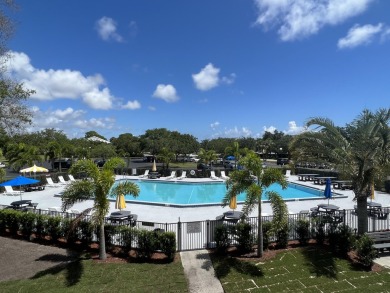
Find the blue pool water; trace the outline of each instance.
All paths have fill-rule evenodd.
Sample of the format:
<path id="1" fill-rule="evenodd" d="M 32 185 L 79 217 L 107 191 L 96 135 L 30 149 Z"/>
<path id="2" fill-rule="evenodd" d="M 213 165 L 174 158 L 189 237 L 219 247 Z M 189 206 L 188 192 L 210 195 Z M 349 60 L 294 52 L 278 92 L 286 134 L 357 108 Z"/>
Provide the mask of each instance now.
<path id="1" fill-rule="evenodd" d="M 177 182 L 152 181 L 132 180 L 128 180 L 137 184 L 140 188 L 140 195 L 136 198 L 130 195 L 125 196 L 126 201 L 176 206 L 199 205 L 220 205 L 226 193 L 226 185 L 222 182 L 199 183 Z M 283 190 L 278 184 L 274 184 L 269 187 L 269 190 L 277 191 L 285 200 L 290 200 L 317 199 L 323 197 L 323 191 L 302 186 L 295 184 L 289 184 L 288 188 Z M 236 198 L 239 202 L 245 200 L 245 194 L 241 194 Z M 263 200 L 267 200 L 267 198 L 263 195 Z"/>

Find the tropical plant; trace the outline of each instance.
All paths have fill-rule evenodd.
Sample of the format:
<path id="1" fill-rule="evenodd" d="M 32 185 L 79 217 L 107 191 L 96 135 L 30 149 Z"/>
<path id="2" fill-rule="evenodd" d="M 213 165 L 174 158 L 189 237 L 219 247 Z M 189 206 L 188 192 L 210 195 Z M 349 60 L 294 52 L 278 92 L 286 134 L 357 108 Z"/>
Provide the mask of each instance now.
<path id="1" fill-rule="evenodd" d="M 124 168 L 125 162 L 119 158 L 112 158 L 105 163 L 101 170 L 96 165 L 92 160 L 79 160 L 68 170 L 72 174 L 83 173 L 87 174 L 88 180 L 81 180 L 73 181 L 67 185 L 62 196 L 62 209 L 67 210 L 76 203 L 87 200 L 94 200 L 93 207 L 85 210 L 72 222 L 75 227 L 90 211 L 92 215 L 91 219 L 93 224 L 99 227 L 99 258 L 105 260 L 106 256 L 104 227 L 105 217 L 109 210 L 109 196 L 115 196 L 119 194 L 129 194 L 135 197 L 139 195 L 139 186 L 128 181 L 120 182 L 112 189 L 115 179 L 114 168 Z"/>
<path id="2" fill-rule="evenodd" d="M 257 246 L 258 244 L 257 255 L 260 257 L 263 253 L 263 241 L 261 213 L 261 203 L 263 192 L 268 197 L 277 194 L 274 192 L 265 190 L 272 184 L 276 183 L 280 184 L 283 188 L 287 188 L 287 182 L 280 170 L 273 168 L 267 168 L 263 170 L 262 161 L 253 151 L 248 151 L 245 157 L 241 158 L 239 163 L 244 168 L 241 170 L 236 170 L 228 174 L 231 176 L 226 182 L 227 192 L 223 200 L 223 205 L 227 205 L 234 196 L 241 193 L 246 192 L 246 198 L 242 209 L 244 217 L 248 216 L 257 205 L 258 209 L 258 223 L 257 227 L 258 229 Z"/>
<path id="3" fill-rule="evenodd" d="M 172 152 L 167 148 L 163 147 L 157 157 L 158 161 L 162 162 L 163 164 L 163 169 L 166 167 L 167 170 L 169 167 L 169 163 L 175 159 L 175 154 Z"/>
<path id="4" fill-rule="evenodd" d="M 271 230 L 270 232 L 276 235 L 276 241 L 278 246 L 283 248 L 287 246 L 288 242 L 288 209 L 286 204 L 281 196 L 275 192 L 271 191 L 267 194 L 273 211 L 273 215 L 271 223 Z"/>
<path id="5" fill-rule="evenodd" d="M 198 156 L 200 159 L 200 161 L 206 163 L 204 164 L 209 164 L 210 162 L 215 161 L 218 157 L 217 153 L 213 150 L 206 150 L 202 148 L 199 151 Z"/>
<path id="6" fill-rule="evenodd" d="M 324 118 L 313 118 L 308 121 L 306 126 L 315 128 L 311 131 L 306 131 L 295 138 L 290 146 L 294 157 L 298 159 L 304 156 L 318 157 L 320 155 L 335 164 L 342 177 L 352 179 L 353 190 L 355 195 L 353 199 L 357 201 L 358 227 L 358 234 L 360 235 L 367 232 L 368 227 L 367 216 L 367 198 L 371 193 L 371 185 L 384 168 L 388 168 L 390 156 L 390 130 L 389 126 L 390 120 L 390 109 L 381 109 L 374 113 L 366 109 L 351 123 L 342 128 L 335 126 L 331 120 Z"/>
<path id="7" fill-rule="evenodd" d="M 42 159 L 39 153 L 39 149 L 35 146 L 22 143 L 17 143 L 19 144 L 9 144 L 7 147 L 7 151 L 5 156 L 8 160 L 9 164 L 11 165 L 13 169 L 19 171 L 23 166 L 27 165 L 31 166 L 32 165 L 34 161 L 38 161 Z"/>

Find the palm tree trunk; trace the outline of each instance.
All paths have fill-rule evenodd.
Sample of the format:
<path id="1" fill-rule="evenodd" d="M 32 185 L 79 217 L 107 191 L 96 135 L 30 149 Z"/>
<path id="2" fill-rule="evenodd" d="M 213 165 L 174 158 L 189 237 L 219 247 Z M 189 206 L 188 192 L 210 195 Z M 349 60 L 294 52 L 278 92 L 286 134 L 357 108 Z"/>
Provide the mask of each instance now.
<path id="1" fill-rule="evenodd" d="M 357 206 L 358 226 L 358 235 L 362 235 L 368 231 L 368 225 L 367 200 L 367 196 L 364 194 L 359 194 L 357 197 Z"/>
<path id="2" fill-rule="evenodd" d="M 99 259 L 102 260 L 106 260 L 107 256 L 106 255 L 105 238 L 104 225 L 104 220 L 100 225 L 99 229 L 100 229 L 99 247 Z"/>
<path id="3" fill-rule="evenodd" d="M 261 208 L 261 195 L 259 196 L 258 211 L 258 241 L 257 248 L 258 246 L 257 253 L 257 257 L 262 257 L 263 253 L 263 240 L 262 225 Z"/>

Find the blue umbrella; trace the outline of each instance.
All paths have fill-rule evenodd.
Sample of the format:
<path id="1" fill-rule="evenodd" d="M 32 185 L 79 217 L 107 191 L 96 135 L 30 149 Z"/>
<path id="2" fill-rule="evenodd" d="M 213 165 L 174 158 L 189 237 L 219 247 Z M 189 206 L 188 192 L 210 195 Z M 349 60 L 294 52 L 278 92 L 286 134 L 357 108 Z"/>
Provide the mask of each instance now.
<path id="1" fill-rule="evenodd" d="M 29 178 L 22 176 L 17 176 L 19 177 L 15 177 L 15 178 L 5 182 L 1 183 L 0 186 L 19 186 L 19 190 L 22 185 L 26 185 L 33 184 L 40 182 L 39 180 Z M 22 200 L 22 197 L 21 193 L 20 191 L 20 196 Z"/>
<path id="2" fill-rule="evenodd" d="M 325 184 L 326 184 L 324 194 L 325 198 L 329 199 L 328 200 L 328 204 L 329 204 L 329 200 L 332 196 L 331 187 L 331 182 L 330 178 L 327 178 Z"/>
<path id="3" fill-rule="evenodd" d="M 229 156 L 227 156 L 226 159 L 229 160 L 235 160 L 235 157 L 231 155 Z"/>

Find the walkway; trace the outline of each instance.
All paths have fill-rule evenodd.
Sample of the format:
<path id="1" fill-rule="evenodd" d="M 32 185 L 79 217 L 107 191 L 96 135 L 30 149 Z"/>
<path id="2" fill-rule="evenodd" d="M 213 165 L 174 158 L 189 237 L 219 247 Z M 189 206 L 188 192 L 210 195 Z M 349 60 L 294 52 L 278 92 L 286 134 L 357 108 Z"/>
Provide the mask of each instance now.
<path id="1" fill-rule="evenodd" d="M 190 251 L 180 252 L 181 259 L 185 274 L 187 278 L 189 291 L 191 293 L 223 293 L 224 291 L 220 282 L 216 276 L 212 263 L 207 250 L 199 250 L 195 251 Z"/>

